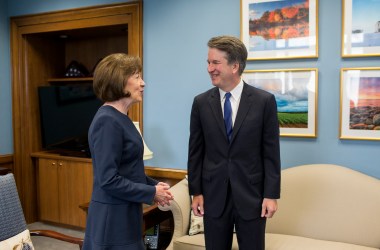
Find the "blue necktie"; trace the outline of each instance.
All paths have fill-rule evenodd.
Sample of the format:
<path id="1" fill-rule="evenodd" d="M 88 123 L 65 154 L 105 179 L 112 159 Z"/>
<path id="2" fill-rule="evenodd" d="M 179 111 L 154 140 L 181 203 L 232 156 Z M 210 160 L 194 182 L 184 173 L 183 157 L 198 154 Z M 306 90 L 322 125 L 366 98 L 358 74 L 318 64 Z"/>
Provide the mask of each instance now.
<path id="1" fill-rule="evenodd" d="M 229 92 L 225 94 L 224 111 L 224 120 L 227 136 L 230 143 L 232 132 L 232 110 L 230 101 L 231 93 L 230 94 Z"/>

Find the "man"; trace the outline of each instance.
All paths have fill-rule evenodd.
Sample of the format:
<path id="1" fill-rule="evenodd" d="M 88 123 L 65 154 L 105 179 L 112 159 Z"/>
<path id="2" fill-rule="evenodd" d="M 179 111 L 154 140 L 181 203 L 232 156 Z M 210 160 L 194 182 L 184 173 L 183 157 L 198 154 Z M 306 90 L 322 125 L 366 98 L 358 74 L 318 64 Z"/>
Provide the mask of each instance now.
<path id="1" fill-rule="evenodd" d="M 265 250 L 265 232 L 266 218 L 271 218 L 277 209 L 277 200 L 280 196 L 280 166 L 279 127 L 277 117 L 277 108 L 274 95 L 246 84 L 241 78 L 247 59 L 247 51 L 244 45 L 239 39 L 229 36 L 218 36 L 210 39 L 208 43 L 208 70 L 212 83 L 215 87 L 195 97 L 191 113 L 188 163 L 189 191 L 193 196 L 192 209 L 196 216 L 204 216 L 205 243 L 208 250 L 231 250 L 233 231 L 235 225 L 240 250 Z"/>

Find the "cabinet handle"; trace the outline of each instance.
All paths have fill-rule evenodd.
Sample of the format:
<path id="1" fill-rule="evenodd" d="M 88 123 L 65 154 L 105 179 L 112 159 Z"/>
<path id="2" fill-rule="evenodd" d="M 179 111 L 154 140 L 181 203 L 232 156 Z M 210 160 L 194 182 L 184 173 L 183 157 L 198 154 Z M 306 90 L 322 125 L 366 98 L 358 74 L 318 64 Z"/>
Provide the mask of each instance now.
<path id="1" fill-rule="evenodd" d="M 55 162 L 52 162 L 52 166 L 55 166 L 56 165 Z"/>
<path id="2" fill-rule="evenodd" d="M 64 164 L 61 162 L 60 161 L 59 166 L 62 166 Z"/>

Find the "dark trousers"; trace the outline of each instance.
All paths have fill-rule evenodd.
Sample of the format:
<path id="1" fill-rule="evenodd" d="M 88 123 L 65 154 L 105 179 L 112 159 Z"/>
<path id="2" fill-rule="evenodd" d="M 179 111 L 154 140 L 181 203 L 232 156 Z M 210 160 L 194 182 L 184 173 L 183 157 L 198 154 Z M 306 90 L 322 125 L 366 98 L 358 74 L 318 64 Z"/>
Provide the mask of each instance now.
<path id="1" fill-rule="evenodd" d="M 229 188 L 228 195 L 223 214 L 219 218 L 214 218 L 206 214 L 204 216 L 204 229 L 206 249 L 209 250 L 231 250 L 232 246 L 233 232 L 235 225 L 236 234 L 239 246 L 239 250 L 265 250 L 265 234 L 266 218 L 259 217 L 251 220 L 245 220 L 240 217 L 238 212 L 234 205 L 230 186 Z M 206 200 L 205 203 L 209 201 Z"/>

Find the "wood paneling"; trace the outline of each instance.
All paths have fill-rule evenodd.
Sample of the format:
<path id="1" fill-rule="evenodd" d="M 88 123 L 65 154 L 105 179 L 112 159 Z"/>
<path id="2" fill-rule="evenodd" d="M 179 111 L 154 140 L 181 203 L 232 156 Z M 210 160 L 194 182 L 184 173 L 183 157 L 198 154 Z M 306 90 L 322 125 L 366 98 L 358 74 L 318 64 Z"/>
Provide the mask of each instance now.
<path id="1" fill-rule="evenodd" d="M 95 37 L 77 37 L 74 39 L 67 38 L 66 49 L 66 56 L 65 60 L 67 66 L 71 61 L 75 60 L 79 62 L 85 66 L 91 73 L 94 68 L 96 63 L 101 59 L 110 54 L 122 52 L 127 53 L 128 49 L 128 39 L 125 32 L 125 34 L 111 34 L 107 36 Z M 82 49 L 85 47 L 87 49 Z"/>

